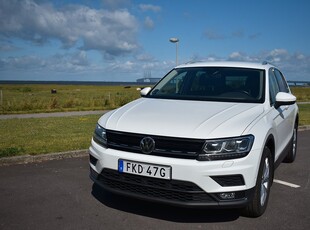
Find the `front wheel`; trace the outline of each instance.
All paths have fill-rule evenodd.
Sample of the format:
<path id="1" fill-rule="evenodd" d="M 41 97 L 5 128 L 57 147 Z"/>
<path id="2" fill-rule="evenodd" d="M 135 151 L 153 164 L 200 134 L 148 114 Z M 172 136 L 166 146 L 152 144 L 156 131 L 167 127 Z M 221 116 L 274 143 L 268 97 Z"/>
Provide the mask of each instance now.
<path id="1" fill-rule="evenodd" d="M 251 217 L 256 217 L 260 216 L 265 212 L 268 202 L 270 192 L 270 188 L 272 184 L 274 170 L 272 157 L 270 149 L 267 147 L 265 147 L 263 153 L 261 160 L 258 174 L 256 184 L 254 196 L 253 200 L 248 205 L 245 209 L 245 215 Z"/>

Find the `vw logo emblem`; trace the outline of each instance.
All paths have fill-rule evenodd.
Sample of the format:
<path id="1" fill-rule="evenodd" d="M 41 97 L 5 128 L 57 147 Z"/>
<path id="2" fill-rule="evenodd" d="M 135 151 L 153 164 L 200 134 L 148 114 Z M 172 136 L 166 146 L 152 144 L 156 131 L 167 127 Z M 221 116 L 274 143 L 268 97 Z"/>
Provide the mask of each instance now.
<path id="1" fill-rule="evenodd" d="M 150 154 L 155 148 L 155 141 L 150 137 L 144 137 L 140 142 L 140 147 L 142 152 L 146 154 Z"/>

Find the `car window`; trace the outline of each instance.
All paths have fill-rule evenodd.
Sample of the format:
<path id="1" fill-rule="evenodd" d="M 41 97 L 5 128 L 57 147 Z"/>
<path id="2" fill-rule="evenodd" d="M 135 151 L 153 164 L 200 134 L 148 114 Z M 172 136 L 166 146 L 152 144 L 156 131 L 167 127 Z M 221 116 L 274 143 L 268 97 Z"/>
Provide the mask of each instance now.
<path id="1" fill-rule="evenodd" d="M 264 101 L 264 84 L 265 74 L 264 70 L 246 68 L 224 67 L 189 67 L 185 68 L 174 69 L 163 78 L 152 90 L 147 97 L 158 98 L 189 100 L 199 100 L 222 101 L 228 101 L 247 102 L 260 103 Z"/>
<path id="2" fill-rule="evenodd" d="M 150 95 L 176 95 L 180 93 L 182 89 L 185 78 L 187 74 L 187 71 L 179 71 L 173 70 L 160 82 L 158 87 L 150 93 L 152 94 Z"/>
<path id="3" fill-rule="evenodd" d="M 284 77 L 280 71 L 276 69 L 274 69 L 274 71 L 276 78 L 277 81 L 280 89 L 280 92 L 284 92 L 289 93 L 289 88 Z"/>
<path id="4" fill-rule="evenodd" d="M 270 100 L 270 104 L 271 106 L 274 105 L 276 98 L 276 94 L 281 91 L 280 90 L 277 80 L 276 81 L 276 77 L 274 71 L 274 69 L 270 69 L 269 72 L 269 88 Z"/>

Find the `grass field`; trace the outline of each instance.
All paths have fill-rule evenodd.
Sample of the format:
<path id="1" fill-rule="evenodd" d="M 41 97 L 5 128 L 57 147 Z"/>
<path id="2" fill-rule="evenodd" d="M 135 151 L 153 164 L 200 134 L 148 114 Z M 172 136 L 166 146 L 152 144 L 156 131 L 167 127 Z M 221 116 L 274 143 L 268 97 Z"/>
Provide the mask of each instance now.
<path id="1" fill-rule="evenodd" d="M 294 95 L 297 97 L 297 101 L 300 102 L 310 102 L 310 87 L 290 87 L 293 94 Z"/>
<path id="2" fill-rule="evenodd" d="M 74 111 L 97 110 L 105 110 L 117 108 L 141 96 L 136 89 L 136 86 L 129 87 L 119 86 L 94 86 L 72 85 L 6 85 L 0 85 L 0 114 L 32 113 L 45 112 Z M 310 88 L 296 87 L 292 87 L 292 93 L 296 96 L 298 101 L 310 101 Z M 55 94 L 50 93 L 52 89 L 56 90 Z"/>
<path id="3" fill-rule="evenodd" d="M 299 110 L 299 116 L 300 114 L 299 121 L 299 125 L 310 125 L 310 104 L 300 104 L 299 106 L 298 104 Z"/>
<path id="4" fill-rule="evenodd" d="M 137 87 L 112 86 L 94 86 L 72 85 L 6 85 L 0 85 L 0 91 L 2 91 L 2 98 L 0 98 L 0 114 L 32 113 L 45 112 L 74 111 L 96 110 L 113 109 L 121 106 L 139 97 L 140 96 L 139 91 L 136 90 Z M 51 90 L 55 89 L 56 93 L 52 94 Z"/>
<path id="5" fill-rule="evenodd" d="M 86 116 L 78 116 L 51 118 L 53 117 L 45 118 L 11 119 L 5 120 L 0 120 L 0 125 L 1 129 L 0 136 L 0 157 L 5 157 L 29 154 L 33 155 L 46 153 L 85 149 L 89 147 L 93 131 L 100 115 L 90 115 Z"/>
<path id="6" fill-rule="evenodd" d="M 63 111 L 86 110 L 95 110 L 110 109 L 118 107 L 134 99 L 139 97 L 139 93 L 136 89 L 136 87 L 126 88 L 119 86 L 86 86 L 32 85 L 0 85 L 0 89 L 3 95 L 1 109 L 1 114 L 16 113 L 50 112 Z M 89 147 L 91 138 L 97 121 L 100 115 L 90 115 L 86 116 L 79 116 L 55 118 L 39 118 L 17 119 L 0 120 L 0 158 L 5 157 L 30 154 L 31 155 L 74 150 L 85 149 Z M 310 104 L 300 104 L 300 125 L 310 125 Z M 293 94 L 297 96 L 298 101 L 310 101 L 310 88 L 292 88 Z M 53 88 L 57 89 L 57 94 L 50 94 Z"/>

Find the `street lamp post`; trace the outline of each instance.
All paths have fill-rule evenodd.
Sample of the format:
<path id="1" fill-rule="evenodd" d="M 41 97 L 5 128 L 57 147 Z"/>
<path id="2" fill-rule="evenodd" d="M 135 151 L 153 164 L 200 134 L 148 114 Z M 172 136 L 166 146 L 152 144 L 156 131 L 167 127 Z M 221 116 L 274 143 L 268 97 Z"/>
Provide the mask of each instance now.
<path id="1" fill-rule="evenodd" d="M 178 65 L 178 45 L 179 39 L 177 38 L 170 38 L 169 41 L 176 44 L 176 65 Z"/>

